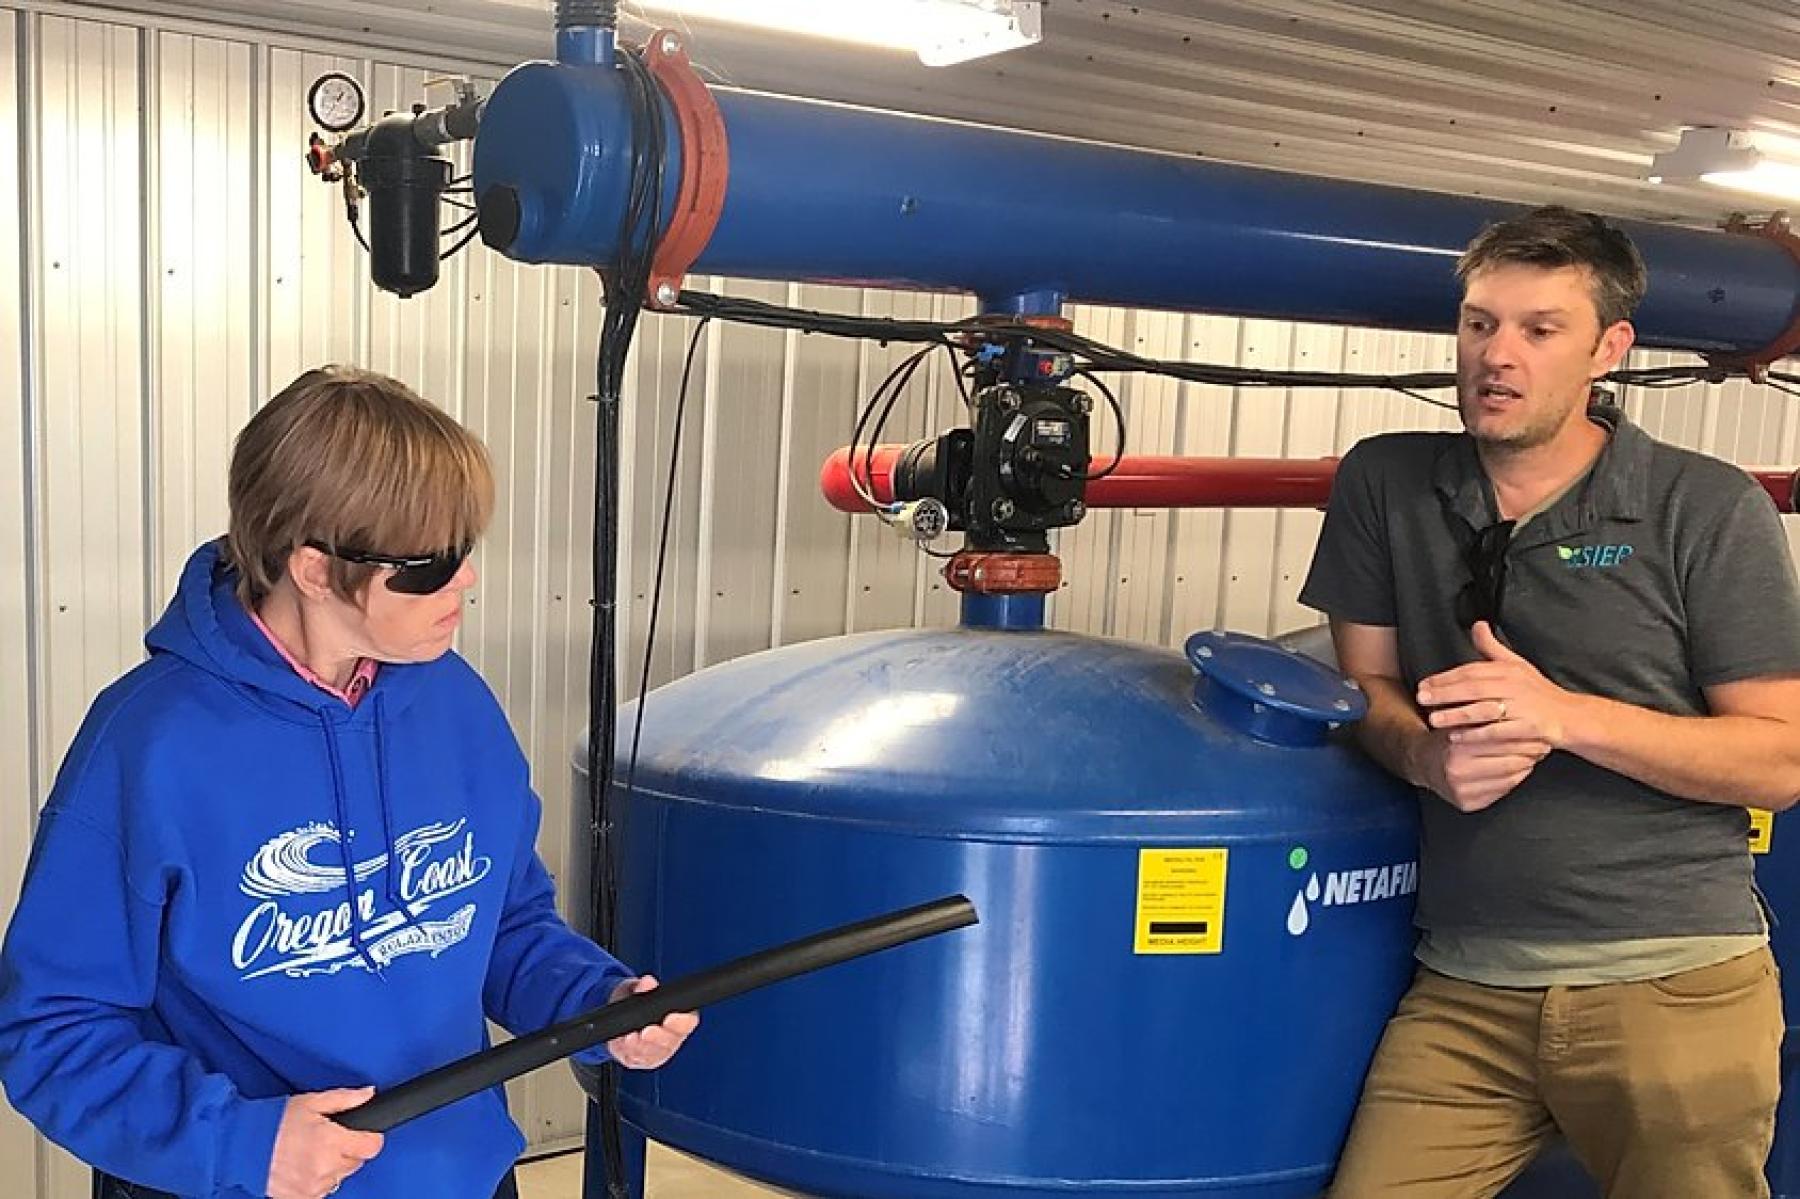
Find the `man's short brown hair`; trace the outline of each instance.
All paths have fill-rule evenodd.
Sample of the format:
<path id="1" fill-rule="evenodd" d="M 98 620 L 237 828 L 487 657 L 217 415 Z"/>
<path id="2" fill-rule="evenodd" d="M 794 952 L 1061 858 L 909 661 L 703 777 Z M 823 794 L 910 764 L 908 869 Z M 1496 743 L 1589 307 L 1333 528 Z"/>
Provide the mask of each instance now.
<path id="1" fill-rule="evenodd" d="M 303 373 L 258 411 L 238 436 L 229 470 L 229 559 L 239 572 L 238 594 L 248 606 L 259 604 L 285 575 L 290 554 L 310 540 L 335 548 L 394 555 L 430 554 L 472 543 L 484 530 L 492 513 L 494 486 L 488 456 L 480 441 L 450 416 L 390 377 L 352 368 L 329 366 Z M 355 599 L 378 568 L 332 559 L 332 588 L 345 599 Z"/>
<path id="2" fill-rule="evenodd" d="M 1646 292 L 1647 272 L 1637 248 L 1625 233 L 1598 216 L 1562 206 L 1545 206 L 1487 227 L 1472 242 L 1457 263 L 1456 273 L 1465 286 L 1474 274 L 1489 267 L 1503 265 L 1529 265 L 1550 270 L 1572 266 L 1587 269 L 1591 278 L 1597 315 L 1602 329 L 1630 318 Z"/>

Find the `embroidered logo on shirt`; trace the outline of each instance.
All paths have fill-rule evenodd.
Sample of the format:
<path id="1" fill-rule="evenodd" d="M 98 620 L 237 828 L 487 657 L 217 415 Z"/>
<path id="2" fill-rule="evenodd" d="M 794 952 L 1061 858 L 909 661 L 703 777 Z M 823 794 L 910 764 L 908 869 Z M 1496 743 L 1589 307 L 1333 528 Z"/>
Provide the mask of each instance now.
<path id="1" fill-rule="evenodd" d="M 1621 566 L 1635 553 L 1630 544 L 1606 544 L 1586 546 L 1556 546 L 1557 553 L 1565 565 L 1572 569 L 1584 569 L 1588 568 L 1603 569 Z"/>
<path id="2" fill-rule="evenodd" d="M 264 844 L 245 866 L 238 886 L 245 895 L 261 901 L 243 918 L 232 944 L 233 964 L 245 980 L 277 974 L 296 978 L 370 967 L 351 942 L 351 902 L 344 897 L 345 873 L 339 859 L 339 833 L 333 824 L 320 822 L 282 833 Z M 357 885 L 355 910 L 367 952 L 379 969 L 400 957 L 424 951 L 436 956 L 467 938 L 478 907 L 470 902 L 443 919 L 428 921 L 419 919 L 450 897 L 481 882 L 493 868 L 491 858 L 476 855 L 474 833 L 465 831 L 466 819 L 450 824 L 430 824 L 395 839 L 393 861 L 385 853 L 351 865 L 353 882 Z M 360 886 L 390 871 L 406 913 L 391 908 L 378 914 L 377 899 L 386 900 L 389 886 Z"/>

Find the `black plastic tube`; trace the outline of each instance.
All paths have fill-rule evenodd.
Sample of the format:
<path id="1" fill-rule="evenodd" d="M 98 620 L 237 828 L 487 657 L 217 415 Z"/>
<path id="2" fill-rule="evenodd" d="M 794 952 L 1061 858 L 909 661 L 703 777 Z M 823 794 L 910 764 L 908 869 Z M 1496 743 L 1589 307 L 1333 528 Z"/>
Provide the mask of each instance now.
<path id="1" fill-rule="evenodd" d="M 559 0 L 555 7 L 556 30 L 585 27 L 616 28 L 618 0 Z"/>
<path id="2" fill-rule="evenodd" d="M 384 1132 L 402 1123 L 570 1055 L 656 1023 L 671 1013 L 701 1009 L 766 985 L 978 923 L 978 914 L 968 898 L 957 896 L 848 925 L 750 955 L 599 1008 L 565 1022 L 462 1059 L 377 1094 L 366 1105 L 335 1115 L 336 1122 L 355 1130 Z"/>

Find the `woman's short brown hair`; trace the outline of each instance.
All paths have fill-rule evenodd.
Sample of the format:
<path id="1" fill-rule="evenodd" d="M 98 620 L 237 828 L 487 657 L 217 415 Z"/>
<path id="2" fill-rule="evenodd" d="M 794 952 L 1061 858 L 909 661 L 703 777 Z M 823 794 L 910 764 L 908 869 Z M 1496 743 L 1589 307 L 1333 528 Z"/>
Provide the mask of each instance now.
<path id="1" fill-rule="evenodd" d="M 485 529 L 492 512 L 494 488 L 489 458 L 481 442 L 458 422 L 393 378 L 353 368 L 328 366 L 303 373 L 256 413 L 237 438 L 229 470 L 229 559 L 239 572 L 238 593 L 247 605 L 258 605 L 285 575 L 290 554 L 310 539 L 337 548 L 396 555 L 427 554 L 472 543 Z M 331 586 L 342 598 L 355 600 L 378 568 L 332 559 Z"/>

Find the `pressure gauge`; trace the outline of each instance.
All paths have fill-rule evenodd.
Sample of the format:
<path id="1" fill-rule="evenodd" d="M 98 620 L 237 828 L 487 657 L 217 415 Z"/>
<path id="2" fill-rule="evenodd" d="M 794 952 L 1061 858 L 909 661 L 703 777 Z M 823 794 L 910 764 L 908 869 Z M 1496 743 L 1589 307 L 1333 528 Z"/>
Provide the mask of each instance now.
<path id="1" fill-rule="evenodd" d="M 338 133 L 346 131 L 359 123 L 363 116 L 365 104 L 363 91 L 355 79 L 340 72 L 332 72 L 320 76 L 309 89 L 307 100 L 312 119 L 328 132 Z"/>

